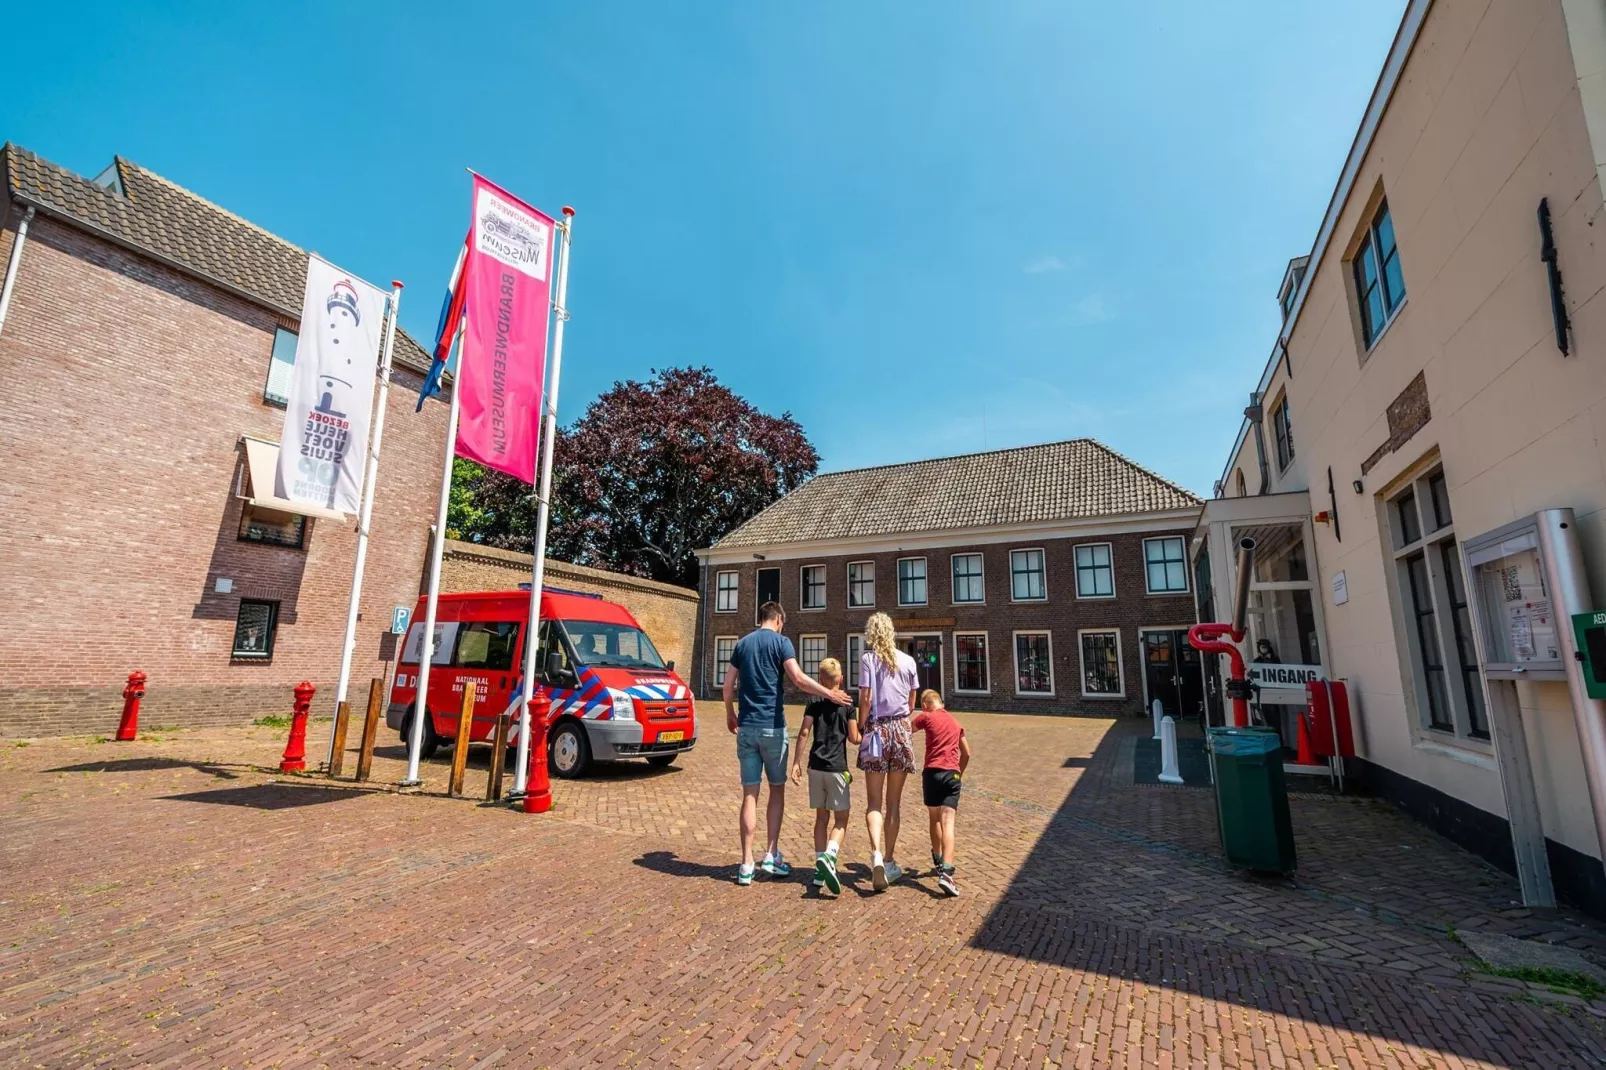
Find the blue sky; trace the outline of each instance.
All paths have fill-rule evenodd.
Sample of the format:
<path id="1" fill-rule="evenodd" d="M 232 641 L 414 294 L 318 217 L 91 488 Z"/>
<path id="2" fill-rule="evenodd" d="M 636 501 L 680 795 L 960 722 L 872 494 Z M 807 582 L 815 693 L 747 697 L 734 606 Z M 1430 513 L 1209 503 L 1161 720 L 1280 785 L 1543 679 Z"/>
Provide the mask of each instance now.
<path id="1" fill-rule="evenodd" d="M 830 470 L 1089 435 L 1203 494 L 1218 475 L 1277 326 L 1275 292 L 1288 258 L 1307 251 L 1398 20 L 1403 0 L 1347 0 L 1342 4 L 1239 3 L 927 2 L 473 3 L 152 5 L 85 3 L 34 6 L 0 92 L 0 135 L 91 176 L 118 152 L 377 283 L 404 279 L 403 326 L 427 336 L 468 215 L 468 165 L 552 212 L 567 202 L 578 209 L 561 411 L 568 421 L 610 383 L 676 364 L 703 364 L 763 409 L 795 414 Z"/>

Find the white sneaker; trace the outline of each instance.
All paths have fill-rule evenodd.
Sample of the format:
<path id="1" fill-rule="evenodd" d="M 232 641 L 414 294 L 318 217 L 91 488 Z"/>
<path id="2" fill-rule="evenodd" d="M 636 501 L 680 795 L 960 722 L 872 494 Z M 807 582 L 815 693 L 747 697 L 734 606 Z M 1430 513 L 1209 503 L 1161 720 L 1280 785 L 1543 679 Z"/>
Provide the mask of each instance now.
<path id="1" fill-rule="evenodd" d="M 874 853 L 872 857 L 871 865 L 872 877 L 872 883 L 874 890 L 878 892 L 885 891 L 888 886 L 888 868 L 879 853 Z"/>
<path id="2" fill-rule="evenodd" d="M 896 863 L 888 860 L 885 864 L 885 875 L 887 883 L 890 884 L 898 882 L 904 874 L 900 867 Z"/>

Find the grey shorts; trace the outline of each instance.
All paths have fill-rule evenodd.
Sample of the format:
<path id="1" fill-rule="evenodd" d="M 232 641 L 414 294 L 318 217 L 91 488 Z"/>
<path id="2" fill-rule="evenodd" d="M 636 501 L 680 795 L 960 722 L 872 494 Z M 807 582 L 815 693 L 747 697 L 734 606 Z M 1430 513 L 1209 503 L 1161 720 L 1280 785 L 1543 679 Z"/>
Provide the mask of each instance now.
<path id="1" fill-rule="evenodd" d="M 808 773 L 809 781 L 809 804 L 811 808 L 835 811 L 845 811 L 850 809 L 850 792 L 851 774 L 847 772 L 832 772 L 810 769 Z"/>

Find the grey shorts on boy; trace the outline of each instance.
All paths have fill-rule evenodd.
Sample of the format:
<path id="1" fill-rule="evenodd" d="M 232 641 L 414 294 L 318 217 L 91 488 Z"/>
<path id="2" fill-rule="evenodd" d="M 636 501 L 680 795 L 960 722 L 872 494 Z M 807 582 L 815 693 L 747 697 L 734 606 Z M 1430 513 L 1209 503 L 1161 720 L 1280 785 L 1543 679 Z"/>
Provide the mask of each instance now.
<path id="1" fill-rule="evenodd" d="M 823 809 L 833 811 L 845 811 L 850 809 L 850 790 L 851 774 L 844 772 L 833 772 L 811 769 L 808 771 L 810 807 L 814 809 Z"/>

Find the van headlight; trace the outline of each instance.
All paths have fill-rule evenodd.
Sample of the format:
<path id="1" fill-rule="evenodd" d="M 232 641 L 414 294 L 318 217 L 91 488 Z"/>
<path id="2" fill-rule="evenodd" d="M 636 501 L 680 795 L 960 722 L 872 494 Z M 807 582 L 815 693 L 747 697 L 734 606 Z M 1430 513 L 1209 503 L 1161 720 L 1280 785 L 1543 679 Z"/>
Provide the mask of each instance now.
<path id="1" fill-rule="evenodd" d="M 613 719 L 632 721 L 637 720 L 635 702 L 632 696 L 623 692 L 609 689 L 612 699 Z"/>

